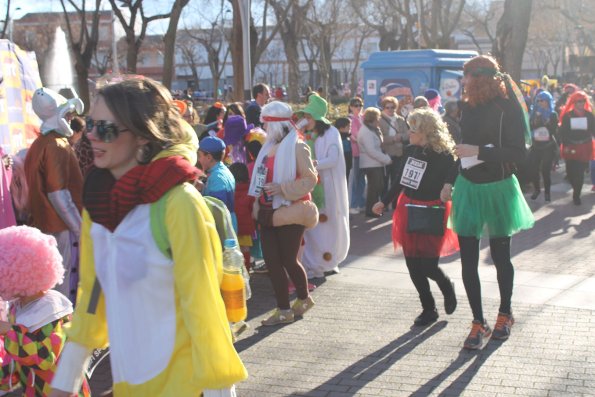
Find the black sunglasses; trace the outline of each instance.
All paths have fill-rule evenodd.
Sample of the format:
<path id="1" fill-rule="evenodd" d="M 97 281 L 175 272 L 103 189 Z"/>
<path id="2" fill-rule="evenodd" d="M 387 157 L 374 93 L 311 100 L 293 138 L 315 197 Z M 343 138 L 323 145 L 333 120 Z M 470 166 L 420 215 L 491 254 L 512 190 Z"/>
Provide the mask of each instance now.
<path id="1" fill-rule="evenodd" d="M 95 136 L 101 141 L 105 143 L 110 143 L 114 141 L 118 138 L 120 132 L 128 131 L 128 129 L 118 129 L 117 125 L 111 121 L 101 120 L 94 120 L 90 117 L 86 117 L 86 127 L 87 133 L 91 133 L 96 126 Z"/>

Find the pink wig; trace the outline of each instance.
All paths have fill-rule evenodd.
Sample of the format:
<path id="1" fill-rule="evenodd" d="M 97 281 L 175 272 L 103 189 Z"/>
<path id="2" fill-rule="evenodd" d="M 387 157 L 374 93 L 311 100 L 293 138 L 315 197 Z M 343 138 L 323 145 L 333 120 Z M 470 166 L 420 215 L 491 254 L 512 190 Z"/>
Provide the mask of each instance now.
<path id="1" fill-rule="evenodd" d="M 62 281 L 64 274 L 61 256 L 57 248 L 55 237 L 43 233 L 37 229 L 26 226 L 14 226 L 0 230 L 0 281 L 0 296 L 5 300 L 10 300 L 20 297 L 28 297 L 42 291 L 47 291 Z"/>

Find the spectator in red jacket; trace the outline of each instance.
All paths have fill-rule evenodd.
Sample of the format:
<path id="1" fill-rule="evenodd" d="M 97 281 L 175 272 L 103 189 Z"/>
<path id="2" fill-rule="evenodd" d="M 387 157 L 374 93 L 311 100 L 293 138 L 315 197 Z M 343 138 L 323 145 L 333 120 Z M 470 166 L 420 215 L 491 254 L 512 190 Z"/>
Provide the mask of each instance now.
<path id="1" fill-rule="evenodd" d="M 249 271 L 251 266 L 251 258 L 250 251 L 253 244 L 252 236 L 255 234 L 255 223 L 252 214 L 253 205 L 255 198 L 248 195 L 250 180 L 247 166 L 243 163 L 237 162 L 232 164 L 229 168 L 236 181 L 236 187 L 234 197 L 234 210 L 237 216 L 238 228 L 238 240 L 241 250 L 244 255 L 245 266 Z"/>

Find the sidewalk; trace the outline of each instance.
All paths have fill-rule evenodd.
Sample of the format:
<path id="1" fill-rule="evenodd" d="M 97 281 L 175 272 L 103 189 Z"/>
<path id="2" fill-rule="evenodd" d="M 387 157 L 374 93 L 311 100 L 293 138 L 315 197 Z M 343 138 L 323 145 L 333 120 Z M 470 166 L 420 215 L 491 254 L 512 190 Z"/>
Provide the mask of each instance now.
<path id="1" fill-rule="evenodd" d="M 471 315 L 460 277 L 460 264 L 458 255 L 442 259 L 445 271 L 455 280 L 459 305 L 452 316 L 445 316 L 439 289 L 432 284 L 441 315 L 438 322 L 427 328 L 412 327 L 413 320 L 420 310 L 420 304 L 407 273 L 402 254 L 395 254 L 390 239 L 390 220 L 388 215 L 371 221 L 358 214 L 352 218 L 352 249 L 339 274 L 318 280 L 319 287 L 312 293 L 317 304 L 304 318 L 286 326 L 264 328 L 259 325 L 266 312 L 274 307 L 274 298 L 267 275 L 255 275 L 252 279 L 253 299 L 249 302 L 250 328 L 235 344 L 250 373 L 249 380 L 238 384 L 238 397 L 287 396 L 504 396 L 595 396 L 595 337 L 592 330 L 595 325 L 595 194 L 589 192 L 590 184 L 585 186 L 582 207 L 573 206 L 567 184 L 561 182 L 552 187 L 552 203 L 544 205 L 542 196 L 530 204 L 535 211 L 536 223 L 534 228 L 513 237 L 513 261 L 516 270 L 513 306 L 516 322 L 510 339 L 505 342 L 490 341 L 482 351 L 472 353 L 461 348 L 469 331 Z M 495 272 L 485 242 L 479 258 L 485 311 L 489 324 L 494 325 L 499 301 Z"/>

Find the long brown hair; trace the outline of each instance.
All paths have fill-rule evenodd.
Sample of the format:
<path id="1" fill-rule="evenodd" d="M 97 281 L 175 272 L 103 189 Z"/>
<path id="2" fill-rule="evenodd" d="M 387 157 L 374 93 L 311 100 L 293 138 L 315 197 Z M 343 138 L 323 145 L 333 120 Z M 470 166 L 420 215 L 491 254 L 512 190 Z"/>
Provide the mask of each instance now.
<path id="1" fill-rule="evenodd" d="M 466 83 L 464 87 L 463 101 L 472 106 L 475 106 L 486 103 L 498 97 L 505 98 L 507 97 L 505 84 L 502 78 L 499 74 L 500 67 L 494 57 L 486 55 L 481 55 L 471 59 L 464 64 L 464 73 L 466 77 Z"/>
<path id="2" fill-rule="evenodd" d="M 107 106 L 119 123 L 130 131 L 136 136 L 143 137 L 149 141 L 143 151 L 143 158 L 138 162 L 147 163 L 164 148 L 184 142 L 187 135 L 184 131 L 180 115 L 173 104 L 171 95 L 165 87 L 150 78 L 130 78 L 118 83 L 106 85 L 99 90 L 98 95 L 103 97 Z"/>

